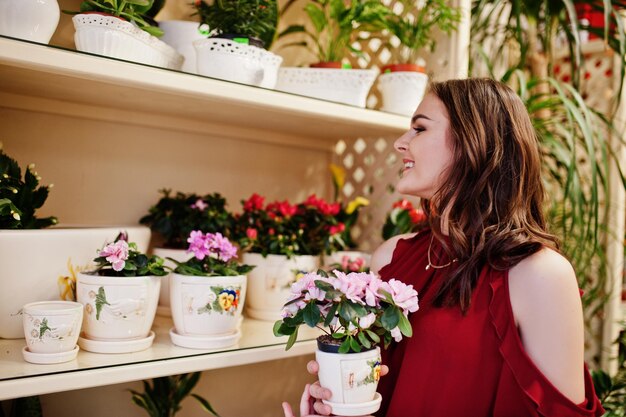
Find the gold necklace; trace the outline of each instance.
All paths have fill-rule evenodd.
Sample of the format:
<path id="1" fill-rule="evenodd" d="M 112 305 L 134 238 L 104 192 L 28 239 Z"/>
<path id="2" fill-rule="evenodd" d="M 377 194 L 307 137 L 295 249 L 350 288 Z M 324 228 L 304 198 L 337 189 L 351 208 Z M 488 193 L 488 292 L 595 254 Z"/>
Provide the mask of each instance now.
<path id="1" fill-rule="evenodd" d="M 425 268 L 425 270 L 429 270 L 431 268 L 436 269 L 440 269 L 445 268 L 458 261 L 457 257 L 451 260 L 451 261 L 444 265 L 435 265 L 431 263 L 431 250 L 434 237 L 434 235 L 431 235 L 431 238 L 429 246 L 427 253 L 428 264 Z"/>

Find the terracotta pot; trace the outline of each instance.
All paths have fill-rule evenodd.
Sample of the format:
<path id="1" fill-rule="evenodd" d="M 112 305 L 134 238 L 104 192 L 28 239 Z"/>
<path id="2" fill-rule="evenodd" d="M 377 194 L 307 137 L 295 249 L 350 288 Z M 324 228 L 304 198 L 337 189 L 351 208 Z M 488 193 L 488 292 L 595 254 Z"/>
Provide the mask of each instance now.
<path id="1" fill-rule="evenodd" d="M 415 64 L 390 64 L 382 67 L 381 69 L 381 73 L 396 72 L 415 72 L 426 73 L 425 68 L 419 65 Z"/>
<path id="2" fill-rule="evenodd" d="M 310 64 L 311 69 L 312 68 L 325 68 L 342 69 L 343 67 L 341 62 L 317 62 L 319 63 Z"/>

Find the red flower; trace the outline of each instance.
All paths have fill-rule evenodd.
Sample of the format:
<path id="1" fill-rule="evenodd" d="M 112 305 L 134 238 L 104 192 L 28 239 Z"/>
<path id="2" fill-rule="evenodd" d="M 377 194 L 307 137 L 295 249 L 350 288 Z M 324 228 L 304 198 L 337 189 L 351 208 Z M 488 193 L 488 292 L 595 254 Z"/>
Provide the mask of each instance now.
<path id="1" fill-rule="evenodd" d="M 246 233 L 246 234 L 248 238 L 253 240 L 257 238 L 258 234 L 257 230 L 252 228 L 247 228 Z"/>
<path id="2" fill-rule="evenodd" d="M 261 196 L 255 193 L 248 199 L 248 200 L 244 202 L 244 211 L 248 212 L 262 209 L 264 204 L 264 197 Z"/>
<path id="3" fill-rule="evenodd" d="M 330 226 L 329 231 L 331 235 L 333 235 L 341 233 L 344 231 L 345 231 L 345 224 L 343 223 L 339 223 L 336 225 Z"/>
<path id="4" fill-rule="evenodd" d="M 424 222 L 427 219 L 425 213 L 420 209 L 413 209 L 409 211 L 409 215 L 412 223 L 416 224 Z"/>
<path id="5" fill-rule="evenodd" d="M 400 208 L 404 210 L 412 210 L 413 208 L 413 206 L 411 202 L 405 199 L 401 199 L 393 204 L 392 208 Z"/>

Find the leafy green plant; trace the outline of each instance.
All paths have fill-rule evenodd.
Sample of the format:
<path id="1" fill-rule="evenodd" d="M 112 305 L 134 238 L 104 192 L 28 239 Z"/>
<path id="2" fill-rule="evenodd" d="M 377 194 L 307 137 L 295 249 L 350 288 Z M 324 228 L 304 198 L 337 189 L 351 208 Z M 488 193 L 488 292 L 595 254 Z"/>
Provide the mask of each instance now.
<path id="1" fill-rule="evenodd" d="M 304 33 L 306 37 L 305 41 L 289 43 L 284 47 L 295 46 L 306 47 L 321 62 L 341 62 L 343 58 L 351 54 L 362 55 L 361 51 L 353 46 L 360 32 L 375 32 L 384 29 L 384 19 L 390 12 L 386 6 L 379 0 L 311 0 L 306 5 L 304 9 L 312 25 L 312 32 L 304 25 L 291 25 L 278 35 L 281 37 L 296 33 Z"/>
<path id="2" fill-rule="evenodd" d="M 181 402 L 189 395 L 197 400 L 203 410 L 218 417 L 219 415 L 207 400 L 196 394 L 191 394 L 191 392 L 198 382 L 201 375 L 200 371 L 195 373 L 157 378 L 153 379 L 151 384 L 147 381 L 143 381 L 144 392 L 141 393 L 137 391 L 131 390 L 133 403 L 142 408 L 152 417 L 173 417 L 181 408 Z"/>
<path id="3" fill-rule="evenodd" d="M 95 275 L 106 276 L 129 277 L 138 277 L 152 275 L 159 276 L 163 276 L 168 273 L 164 267 L 164 260 L 156 255 L 147 256 L 138 250 L 136 243 L 132 242 L 128 242 L 128 237 L 126 233 L 122 232 L 116 238 L 113 243 L 108 244 L 100 251 L 94 261 L 97 267 L 91 272 Z M 108 304 L 102 293 L 102 299 L 101 303 Z"/>
<path id="4" fill-rule="evenodd" d="M 194 0 L 194 4 L 201 21 L 209 26 L 210 36 L 220 37 L 224 35 L 234 35 L 245 38 L 256 38 L 262 41 L 266 49 L 270 48 L 275 37 L 278 20 L 278 8 L 276 0 L 212 0 L 208 2 L 200 0 Z"/>
<path id="5" fill-rule="evenodd" d="M 626 417 L 626 330 L 625 328 L 616 342 L 619 346 L 617 359 L 619 366 L 616 374 L 612 377 L 603 370 L 597 370 L 592 372 L 593 381 L 596 393 L 606 411 L 605 417 Z"/>
<path id="6" fill-rule="evenodd" d="M 382 236 L 385 241 L 392 237 L 397 235 L 416 232 L 427 226 L 427 218 L 421 207 L 415 208 L 411 202 L 405 199 L 401 199 L 393 204 L 392 209 L 387 215 L 382 230 Z"/>
<path id="7" fill-rule="evenodd" d="M 48 227 L 57 223 L 56 217 L 36 218 L 35 211 L 42 207 L 48 197 L 51 186 L 39 186 L 41 178 L 34 169 L 34 163 L 28 166 L 22 179 L 22 173 L 16 161 L 4 153 L 0 143 L 0 229 L 38 229 Z"/>
<path id="8" fill-rule="evenodd" d="M 404 10 L 402 14 L 389 13 L 384 20 L 384 27 L 399 40 L 399 53 L 402 63 L 411 64 L 416 63 L 422 50 L 426 48 L 433 51 L 436 46 L 432 31 L 437 28 L 448 35 L 455 30 L 461 18 L 461 14 L 458 8 L 450 6 L 446 0 L 426 0 L 420 3 L 419 7 L 414 14 L 410 13 L 415 7 L 415 0 L 400 0 Z"/>
<path id="9" fill-rule="evenodd" d="M 149 14 L 155 2 L 154 0 L 86 0 L 81 3 L 79 12 L 65 11 L 63 13 L 72 14 L 76 14 L 88 12 L 99 12 L 109 14 L 123 19 L 135 24 L 141 29 L 147 32 L 151 35 L 159 37 L 163 35 L 163 31 L 159 28 L 150 24 L 148 20 L 152 20 L 153 15 Z M 162 1 L 157 0 L 157 5 L 162 6 Z"/>
<path id="10" fill-rule="evenodd" d="M 149 213 L 140 219 L 140 223 L 149 226 L 152 231 L 160 235 L 165 239 L 164 246 L 173 249 L 187 249 L 187 239 L 192 231 L 197 230 L 214 233 L 219 232 L 227 236 L 232 229 L 234 220 L 232 215 L 226 208 L 226 200 L 219 193 L 209 194 L 202 196 L 179 192 L 173 196 L 168 188 L 158 191 L 163 195 L 157 203 L 149 209 Z"/>

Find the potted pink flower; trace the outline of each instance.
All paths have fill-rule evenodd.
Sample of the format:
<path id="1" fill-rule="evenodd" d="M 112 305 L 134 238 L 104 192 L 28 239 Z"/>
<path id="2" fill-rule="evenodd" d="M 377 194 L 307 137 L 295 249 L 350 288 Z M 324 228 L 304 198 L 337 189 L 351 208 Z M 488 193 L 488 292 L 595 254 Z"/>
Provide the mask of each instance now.
<path id="1" fill-rule="evenodd" d="M 275 336 L 289 336 L 286 349 L 291 348 L 296 340 L 299 327 L 303 324 L 322 329 L 325 333 L 317 338 L 316 358 L 320 367 L 318 375 L 322 386 L 329 388 L 333 394 L 332 399 L 323 401 L 331 406 L 334 413 L 340 415 L 366 415 L 378 410 L 382 397 L 376 391 L 381 362 L 379 344 L 386 348 L 393 340 L 397 342 L 413 334 L 407 315 L 419 309 L 417 293 L 411 286 L 394 279 L 385 282 L 373 273 L 344 273 L 336 270 L 329 276 L 321 270 L 317 273 L 309 273 L 292 285 L 291 294 L 282 312 L 283 318 L 275 323 L 274 332 Z"/>

